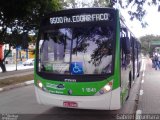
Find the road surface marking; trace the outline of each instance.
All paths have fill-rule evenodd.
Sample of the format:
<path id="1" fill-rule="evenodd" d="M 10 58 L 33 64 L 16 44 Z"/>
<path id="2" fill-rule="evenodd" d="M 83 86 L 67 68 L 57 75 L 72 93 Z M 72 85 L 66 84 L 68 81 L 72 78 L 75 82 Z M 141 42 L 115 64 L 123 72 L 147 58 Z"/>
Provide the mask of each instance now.
<path id="1" fill-rule="evenodd" d="M 143 95 L 144 91 L 142 90 L 140 90 L 140 95 Z"/>
<path id="2" fill-rule="evenodd" d="M 34 80 L 29 80 L 31 81 L 26 81 L 25 84 L 30 85 L 28 84 L 33 84 L 34 82 Z"/>
<path id="3" fill-rule="evenodd" d="M 0 92 L 3 91 L 3 88 L 0 88 Z"/>
<path id="4" fill-rule="evenodd" d="M 143 71 L 144 67 L 144 60 L 142 60 L 142 63 L 140 71 Z"/>
<path id="5" fill-rule="evenodd" d="M 144 79 L 142 79 L 141 83 L 144 83 Z"/>
<path id="6" fill-rule="evenodd" d="M 136 116 L 135 120 L 142 120 L 140 119 L 142 114 L 142 110 L 137 110 L 136 112 Z"/>
<path id="7" fill-rule="evenodd" d="M 143 71 L 142 77 L 146 76 L 145 75 Z"/>
<path id="8" fill-rule="evenodd" d="M 144 62 L 144 67 L 143 69 L 145 72 L 146 68 L 146 64 Z"/>

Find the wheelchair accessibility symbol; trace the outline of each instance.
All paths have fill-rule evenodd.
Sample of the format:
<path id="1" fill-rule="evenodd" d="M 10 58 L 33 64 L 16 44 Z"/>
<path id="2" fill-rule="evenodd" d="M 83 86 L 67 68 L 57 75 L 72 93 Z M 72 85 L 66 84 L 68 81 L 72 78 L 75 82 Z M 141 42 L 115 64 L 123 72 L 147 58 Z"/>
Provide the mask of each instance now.
<path id="1" fill-rule="evenodd" d="M 71 65 L 70 69 L 71 67 L 71 73 L 74 74 L 83 74 L 83 67 L 82 62 L 72 62 Z"/>

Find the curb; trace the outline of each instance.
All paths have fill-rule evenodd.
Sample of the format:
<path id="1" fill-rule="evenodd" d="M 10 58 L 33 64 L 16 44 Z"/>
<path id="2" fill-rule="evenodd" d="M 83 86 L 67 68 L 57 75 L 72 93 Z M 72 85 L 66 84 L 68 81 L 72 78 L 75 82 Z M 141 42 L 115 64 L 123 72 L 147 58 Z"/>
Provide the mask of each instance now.
<path id="1" fill-rule="evenodd" d="M 34 80 L 30 80 L 22 83 L 19 83 L 14 85 L 10 85 L 2 88 L 0 88 L 0 92 L 2 92 L 16 88 L 17 88 L 30 85 L 33 84 L 34 84 Z"/>
<path id="2" fill-rule="evenodd" d="M 26 75 L 26 73 L 24 74 L 20 74 L 22 73 L 15 75 L 10 75 L 4 76 L 0 76 L 1 77 L 0 80 L 7 79 L 12 77 L 16 77 L 28 75 L 32 75 L 34 73 L 29 73 L 29 71 Z"/>
<path id="3" fill-rule="evenodd" d="M 145 73 L 146 62 L 144 61 L 143 65 L 142 65 L 142 71 L 141 72 L 142 72 L 142 77 L 141 77 L 141 81 L 140 81 L 140 88 L 139 87 L 138 102 L 137 102 L 137 109 L 136 109 L 136 119 L 135 120 L 141 120 L 139 116 L 141 116 L 142 113 L 142 110 L 141 110 L 142 108 L 141 109 L 142 95 L 143 95 L 143 81 L 144 81 L 144 77 L 145 75 L 144 74 Z M 146 60 L 146 59 L 145 59 Z"/>

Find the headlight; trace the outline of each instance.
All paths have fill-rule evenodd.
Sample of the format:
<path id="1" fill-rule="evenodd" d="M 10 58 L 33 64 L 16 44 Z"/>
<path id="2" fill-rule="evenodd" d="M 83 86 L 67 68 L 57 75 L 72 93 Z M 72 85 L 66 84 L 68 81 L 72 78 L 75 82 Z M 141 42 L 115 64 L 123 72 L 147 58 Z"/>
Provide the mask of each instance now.
<path id="1" fill-rule="evenodd" d="M 40 83 L 38 84 L 41 89 L 43 87 L 42 83 Z"/>
<path id="2" fill-rule="evenodd" d="M 110 91 L 112 86 L 111 86 L 107 84 L 107 85 L 103 87 L 105 88 L 103 88 L 106 92 Z"/>
<path id="3" fill-rule="evenodd" d="M 37 80 L 37 86 L 42 90 L 46 92 L 47 92 L 49 91 L 45 88 L 40 80 Z"/>
<path id="4" fill-rule="evenodd" d="M 98 91 L 95 95 L 101 95 L 106 93 L 112 90 L 113 80 L 109 82 L 105 85 L 105 86 Z"/>
<path id="5" fill-rule="evenodd" d="M 38 80 L 37 83 L 38 87 L 42 89 L 43 87 L 43 86 L 42 82 Z"/>

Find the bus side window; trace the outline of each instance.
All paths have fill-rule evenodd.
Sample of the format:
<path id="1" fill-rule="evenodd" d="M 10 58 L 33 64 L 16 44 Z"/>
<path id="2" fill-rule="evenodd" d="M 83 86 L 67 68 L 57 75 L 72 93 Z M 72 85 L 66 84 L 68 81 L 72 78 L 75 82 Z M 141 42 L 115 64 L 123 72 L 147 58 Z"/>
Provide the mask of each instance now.
<path id="1" fill-rule="evenodd" d="M 125 54 L 130 54 L 130 45 L 131 47 L 130 41 L 128 37 L 123 37 L 121 38 L 122 44 L 122 50 L 123 50 Z"/>
<path id="2" fill-rule="evenodd" d="M 131 45 L 130 41 L 128 37 L 122 37 L 121 40 L 121 55 L 122 63 L 122 67 L 125 66 L 125 67 L 130 63 L 131 57 L 131 51 L 130 47 Z"/>

